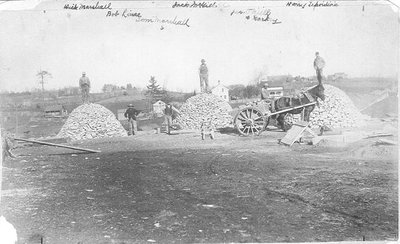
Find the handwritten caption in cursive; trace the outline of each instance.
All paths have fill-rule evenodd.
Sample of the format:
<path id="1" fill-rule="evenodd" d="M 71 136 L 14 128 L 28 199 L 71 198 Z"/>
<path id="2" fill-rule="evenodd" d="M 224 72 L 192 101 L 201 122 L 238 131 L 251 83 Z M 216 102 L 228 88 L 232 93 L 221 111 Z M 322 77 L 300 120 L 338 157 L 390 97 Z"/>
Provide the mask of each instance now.
<path id="1" fill-rule="evenodd" d="M 269 9 L 248 9 L 244 10 L 233 10 L 230 15 L 232 16 L 235 15 L 244 15 L 246 20 L 251 20 L 259 22 L 266 22 L 274 24 L 278 24 L 283 23 L 277 18 L 273 18 L 272 15 L 272 11 Z"/>
<path id="2" fill-rule="evenodd" d="M 79 4 L 75 3 L 71 4 L 66 4 L 64 5 L 64 9 L 75 10 L 98 10 L 96 9 L 103 10 L 111 10 L 111 2 L 103 4 L 100 4 L 99 1 L 95 4 L 90 5 L 88 4 Z"/>
<path id="3" fill-rule="evenodd" d="M 333 1 L 316 1 L 302 2 L 298 2 L 290 1 L 286 3 L 287 8 L 288 7 L 299 7 L 304 9 L 305 7 L 311 8 L 311 7 L 315 9 L 317 7 L 338 7 L 339 5 L 337 2 Z"/>
<path id="4" fill-rule="evenodd" d="M 106 16 L 110 18 L 114 17 L 127 18 L 133 18 L 135 22 L 150 23 L 157 23 L 175 25 L 190 27 L 189 23 L 190 19 L 191 18 L 180 19 L 176 16 L 173 18 L 160 18 L 156 16 L 151 17 L 151 18 L 147 17 L 143 17 L 141 13 L 130 9 L 125 9 L 122 11 L 117 10 L 113 11 L 107 11 Z"/>
<path id="5" fill-rule="evenodd" d="M 175 2 L 172 6 L 172 8 L 217 8 L 217 3 L 215 2 L 198 2 L 195 1 L 191 2 Z"/>

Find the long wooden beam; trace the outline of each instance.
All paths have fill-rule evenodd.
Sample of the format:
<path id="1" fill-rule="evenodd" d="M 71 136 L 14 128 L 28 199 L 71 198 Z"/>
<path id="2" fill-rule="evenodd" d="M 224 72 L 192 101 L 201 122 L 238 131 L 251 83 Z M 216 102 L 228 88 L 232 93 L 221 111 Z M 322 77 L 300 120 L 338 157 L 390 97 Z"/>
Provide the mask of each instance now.
<path id="1" fill-rule="evenodd" d="M 89 149 L 77 147 L 70 146 L 59 144 L 52 143 L 46 142 L 41 141 L 33 140 L 18 138 L 14 138 L 14 140 L 27 142 L 41 144 L 41 145 L 45 145 L 57 147 L 73 149 L 75 150 L 88 152 L 95 153 L 100 153 L 101 151 Z"/>
<path id="2" fill-rule="evenodd" d="M 316 104 L 316 102 L 310 102 L 312 103 L 304 104 L 299 106 L 293 107 L 286 109 L 278 111 L 268 114 L 270 116 L 282 113 L 293 110 L 300 108 L 301 108 L 312 105 Z"/>

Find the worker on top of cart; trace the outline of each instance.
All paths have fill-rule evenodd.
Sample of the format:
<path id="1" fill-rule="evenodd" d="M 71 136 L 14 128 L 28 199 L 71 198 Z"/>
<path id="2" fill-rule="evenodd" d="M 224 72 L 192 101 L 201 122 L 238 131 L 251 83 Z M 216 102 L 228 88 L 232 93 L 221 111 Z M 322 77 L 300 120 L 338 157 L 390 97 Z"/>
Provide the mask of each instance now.
<path id="1" fill-rule="evenodd" d="M 261 99 L 270 103 L 271 107 L 271 111 L 274 112 L 275 110 L 275 108 L 274 99 L 270 97 L 268 90 L 268 83 L 264 83 L 264 84 L 261 90 Z"/>
<path id="2" fill-rule="evenodd" d="M 261 90 L 261 99 L 263 100 L 270 99 L 268 91 L 268 83 L 264 83 L 264 84 Z"/>

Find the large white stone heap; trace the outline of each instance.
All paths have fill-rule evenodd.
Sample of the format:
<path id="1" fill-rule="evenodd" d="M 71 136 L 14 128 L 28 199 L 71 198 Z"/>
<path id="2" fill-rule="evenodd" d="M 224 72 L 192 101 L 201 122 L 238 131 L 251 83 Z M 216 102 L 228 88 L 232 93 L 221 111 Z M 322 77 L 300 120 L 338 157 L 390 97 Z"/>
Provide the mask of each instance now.
<path id="1" fill-rule="evenodd" d="M 103 106 L 98 104 L 91 103 L 89 104 L 84 104 L 78 107 L 71 112 L 66 122 L 61 129 L 57 136 L 62 137 L 70 138 L 72 141 L 98 138 L 111 137 L 118 137 L 127 136 L 127 132 L 116 118 L 114 114 L 109 110 Z"/>
<path id="2" fill-rule="evenodd" d="M 229 103 L 217 96 L 212 94 L 204 93 L 197 95 L 190 98 L 184 103 L 180 109 L 181 114 L 176 118 L 174 122 L 179 125 L 183 128 L 188 129 L 200 129 L 202 121 L 212 121 L 213 125 L 217 128 L 221 128 L 226 127 L 230 125 L 232 121 L 232 117 L 229 113 L 232 109 Z"/>
<path id="3" fill-rule="evenodd" d="M 327 126 L 330 128 L 338 128 L 357 127 L 361 127 L 365 125 L 365 118 L 359 111 L 345 92 L 338 88 L 331 85 L 324 85 L 325 91 L 325 101 L 319 100 L 319 106 L 320 107 L 316 106 L 310 116 L 310 124 L 312 128 L 318 128 L 322 126 Z M 298 120 L 298 116 L 294 117 L 289 115 L 286 122 L 291 122 L 294 120 Z"/>

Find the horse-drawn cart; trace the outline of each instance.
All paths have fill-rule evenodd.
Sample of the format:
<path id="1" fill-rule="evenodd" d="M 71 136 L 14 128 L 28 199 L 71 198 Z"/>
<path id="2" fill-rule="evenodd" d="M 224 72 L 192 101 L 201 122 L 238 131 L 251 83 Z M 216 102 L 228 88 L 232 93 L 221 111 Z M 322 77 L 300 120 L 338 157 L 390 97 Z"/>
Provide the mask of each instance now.
<path id="1" fill-rule="evenodd" d="M 320 84 L 300 94 L 296 97 L 284 97 L 273 100 L 263 100 L 252 103 L 244 107 L 239 108 L 234 116 L 234 124 L 239 133 L 245 136 L 258 135 L 265 130 L 268 125 L 273 125 L 280 128 L 284 131 L 288 130 L 291 125 L 285 122 L 287 114 L 301 114 L 302 120 L 309 121 L 309 117 L 316 104 L 318 103 L 317 98 L 324 100 L 325 99 L 323 86 Z M 271 105 L 273 101 L 276 112 L 271 109 Z"/>

